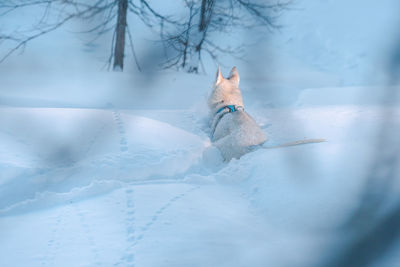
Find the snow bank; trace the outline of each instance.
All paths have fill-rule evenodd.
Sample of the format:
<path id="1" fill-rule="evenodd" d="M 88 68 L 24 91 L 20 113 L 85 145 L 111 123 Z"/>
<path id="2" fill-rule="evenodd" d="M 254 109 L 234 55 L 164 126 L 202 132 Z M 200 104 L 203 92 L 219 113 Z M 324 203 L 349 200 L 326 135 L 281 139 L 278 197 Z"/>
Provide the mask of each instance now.
<path id="1" fill-rule="evenodd" d="M 342 106 L 345 105 L 349 106 L 350 105 L 354 106 L 358 105 L 365 106 L 384 106 L 384 97 L 390 92 L 394 90 L 398 90 L 398 88 L 391 86 L 386 86 L 382 86 L 368 87 L 339 87 L 317 88 L 312 88 L 303 90 L 299 95 L 299 97 L 296 102 L 295 106 L 327 106 L 338 105 Z"/>
<path id="2" fill-rule="evenodd" d="M 214 77 L 200 75 L 180 73 L 179 75 L 173 72 L 139 73 L 132 75 L 128 73 L 72 70 L 55 71 L 47 69 L 43 70 L 33 70 L 28 73 L 18 70 L 2 78 L 4 84 L 1 94 L 0 105 L 19 107 L 45 107 L 68 108 L 98 108 L 102 109 L 113 107 L 121 109 L 155 109 L 159 110 L 170 109 L 187 109 L 192 107 L 194 103 L 204 102 Z M 211 74 L 216 70 L 212 69 Z"/>
<path id="3" fill-rule="evenodd" d="M 359 198 L 363 192 L 369 165 L 376 160 L 375 156 L 376 142 L 379 132 L 377 127 L 385 118 L 382 108 L 374 107 L 348 106 L 340 106 L 322 107 L 314 107 L 287 109 L 267 109 L 262 112 L 268 119 L 269 124 L 265 130 L 270 138 L 267 144 L 276 145 L 290 141 L 311 138 L 325 138 L 327 142 L 275 149 L 260 149 L 244 156 L 239 160 L 233 160 L 224 167 L 216 171 L 212 176 L 218 183 L 235 187 L 242 191 L 245 197 L 252 202 L 274 227 L 303 231 L 313 229 L 331 229 L 343 223 L 349 215 L 358 205 Z M 395 133 L 400 131 L 399 109 L 395 109 L 395 119 L 388 123 L 389 131 Z M 400 184 L 396 184 L 397 191 Z"/>
<path id="4" fill-rule="evenodd" d="M 203 150 L 208 141 L 195 135 L 166 123 L 135 115 L 125 114 L 121 111 L 115 110 L 67 109 L 37 108 L 1 108 L 0 130 L 3 134 L 7 132 L 8 139 L 3 139 L 0 143 L 2 173 L 0 183 L 0 210 L 4 211 L 9 210 L 9 206 L 30 199 L 45 199 L 46 192 L 64 193 L 72 191 L 76 188 L 87 187 L 95 181 L 111 180 L 128 182 L 155 179 L 177 179 L 187 171 L 201 159 Z M 102 186 L 98 193 L 102 193 L 106 189 Z M 7 142 L 10 138 L 15 142 Z M 94 194 L 92 189 L 90 195 Z"/>

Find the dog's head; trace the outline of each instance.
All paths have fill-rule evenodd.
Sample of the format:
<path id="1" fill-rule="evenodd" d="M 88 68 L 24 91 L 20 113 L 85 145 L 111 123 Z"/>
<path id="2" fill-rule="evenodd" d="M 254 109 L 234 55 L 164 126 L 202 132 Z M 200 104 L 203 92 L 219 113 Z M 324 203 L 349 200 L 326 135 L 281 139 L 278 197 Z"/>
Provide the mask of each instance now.
<path id="1" fill-rule="evenodd" d="M 225 79 L 221 73 L 220 68 L 218 68 L 215 84 L 212 92 L 209 98 L 208 103 L 209 107 L 212 111 L 228 105 L 234 105 L 243 106 L 243 102 L 241 92 L 239 86 L 240 77 L 236 67 L 232 67 L 229 78 Z"/>

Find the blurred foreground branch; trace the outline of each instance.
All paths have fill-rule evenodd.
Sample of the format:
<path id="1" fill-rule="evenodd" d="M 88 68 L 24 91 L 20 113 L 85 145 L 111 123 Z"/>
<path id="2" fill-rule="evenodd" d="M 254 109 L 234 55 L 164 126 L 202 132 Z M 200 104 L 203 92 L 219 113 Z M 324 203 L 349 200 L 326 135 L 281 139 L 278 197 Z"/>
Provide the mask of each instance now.
<path id="1" fill-rule="evenodd" d="M 334 248 L 334 252 L 329 255 L 327 261 L 320 266 L 338 267 L 357 266 L 369 266 L 383 259 L 385 255 L 400 239 L 400 199 L 397 194 L 392 190 L 394 186 L 399 179 L 400 149 L 400 142 L 396 128 L 392 126 L 395 120 L 399 101 L 400 47 L 399 41 L 394 51 L 390 57 L 388 86 L 384 88 L 385 94 L 382 100 L 381 117 L 384 118 L 380 125 L 378 137 L 373 154 L 373 160 L 367 175 L 365 184 L 364 193 L 361 198 L 359 207 L 352 215 L 340 231 L 340 233 L 345 241 L 338 247 Z"/>

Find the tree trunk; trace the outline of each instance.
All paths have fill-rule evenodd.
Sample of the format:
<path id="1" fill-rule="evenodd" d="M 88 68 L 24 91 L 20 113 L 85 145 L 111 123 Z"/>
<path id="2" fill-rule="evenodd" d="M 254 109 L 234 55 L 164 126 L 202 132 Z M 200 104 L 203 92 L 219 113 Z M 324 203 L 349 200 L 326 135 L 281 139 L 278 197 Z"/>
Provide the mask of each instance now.
<path id="1" fill-rule="evenodd" d="M 199 69 L 199 65 L 201 61 L 201 56 L 202 46 L 207 34 L 207 31 L 210 21 L 213 10 L 212 9 L 214 4 L 214 0 L 202 0 L 201 2 L 199 22 L 197 32 L 195 35 L 196 40 L 192 40 L 196 45 L 192 55 L 191 54 L 190 67 L 186 70 L 190 73 L 198 73 Z"/>
<path id="2" fill-rule="evenodd" d="M 199 32 L 205 31 L 204 30 L 206 26 L 206 10 L 207 0 L 202 0 L 201 7 L 200 19 L 199 28 Z"/>
<path id="3" fill-rule="evenodd" d="M 116 36 L 114 50 L 114 59 L 113 70 L 116 71 L 122 71 L 123 69 L 124 57 L 125 39 L 127 14 L 128 0 L 117 0 L 119 1 L 118 6 L 118 13 L 116 29 Z"/>

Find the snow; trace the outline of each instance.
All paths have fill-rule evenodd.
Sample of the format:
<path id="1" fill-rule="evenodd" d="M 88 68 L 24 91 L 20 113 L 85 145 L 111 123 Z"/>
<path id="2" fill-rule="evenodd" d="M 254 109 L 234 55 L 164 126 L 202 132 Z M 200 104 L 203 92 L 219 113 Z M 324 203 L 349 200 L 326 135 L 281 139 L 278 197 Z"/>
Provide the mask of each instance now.
<path id="1" fill-rule="evenodd" d="M 339 238 L 335 232 L 358 206 L 369 169 L 375 159 L 380 126 L 385 123 L 394 138 L 400 129 L 400 109 L 398 104 L 383 106 L 381 101 L 387 90 L 397 88 L 387 86 L 387 69 L 383 68 L 391 42 L 383 37 L 396 30 L 395 0 L 379 2 L 359 1 L 299 1 L 300 9 L 291 10 L 281 18 L 286 27 L 250 53 L 250 60 L 255 56 L 259 65 L 234 61 L 241 76 L 241 86 L 246 111 L 254 117 L 268 137 L 268 145 L 276 145 L 291 141 L 312 138 L 325 138 L 327 142 L 275 149 L 260 149 L 225 163 L 209 139 L 207 97 L 214 79 L 215 65 L 206 61 L 207 73 L 196 75 L 169 71 L 139 74 L 128 61 L 126 71 L 115 73 L 98 70 L 103 63 L 98 50 L 89 55 L 81 49 L 81 41 L 71 38 L 71 33 L 55 32 L 32 43 L 22 55 L 15 55 L 0 66 L 1 89 L 0 98 L 0 266 L 286 266 L 311 266 L 332 251 L 332 246 Z M 378 266 L 395 266 L 399 243 Z M 400 184 L 396 181 L 391 190 L 393 197 L 400 192 Z M 358 19 L 351 23 L 359 6 L 364 6 Z M 147 50 L 139 41 L 138 50 Z M 40 56 L 44 51 L 49 54 L 44 59 Z M 256 53 L 264 48 L 268 53 Z"/>
<path id="2" fill-rule="evenodd" d="M 1 107 L 1 132 L 6 138 L 0 142 L 2 170 L 0 189 L 0 223 L 3 230 L 1 266 L 112 266 L 263 266 L 276 263 L 280 266 L 307 265 L 314 260 L 309 254 L 321 253 L 328 244 L 330 230 L 340 225 L 357 206 L 357 197 L 361 194 L 365 171 L 374 147 L 370 143 L 375 136 L 374 128 L 382 120 L 380 107 L 339 105 L 316 107 L 303 102 L 300 107 L 257 109 L 254 114 L 260 121 L 272 144 L 305 138 L 324 137 L 329 142 L 279 149 L 259 150 L 225 164 L 211 150 L 207 134 L 203 129 L 204 118 L 189 110 L 138 110 L 59 108 Z M 400 122 L 397 118 L 392 124 L 398 131 Z M 280 257 L 281 250 L 287 251 L 287 257 Z M 304 92 L 309 98 L 312 90 Z"/>

